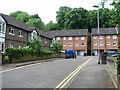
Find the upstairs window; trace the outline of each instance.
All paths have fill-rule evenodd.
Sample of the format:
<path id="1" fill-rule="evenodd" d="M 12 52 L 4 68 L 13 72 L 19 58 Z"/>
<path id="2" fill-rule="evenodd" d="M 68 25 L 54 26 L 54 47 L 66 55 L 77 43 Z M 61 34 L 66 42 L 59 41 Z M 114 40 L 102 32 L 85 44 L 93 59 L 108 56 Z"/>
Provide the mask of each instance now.
<path id="1" fill-rule="evenodd" d="M 75 40 L 78 40 L 78 37 L 75 37 Z"/>
<path id="2" fill-rule="evenodd" d="M 19 36 L 22 37 L 23 37 L 23 31 L 21 29 L 19 32 Z"/>
<path id="3" fill-rule="evenodd" d="M 110 35 L 107 35 L 107 38 L 110 39 Z"/>
<path id="4" fill-rule="evenodd" d="M 86 38 L 82 36 L 81 39 L 82 40 L 84 40 Z"/>
<path id="5" fill-rule="evenodd" d="M 66 40 L 66 37 L 63 37 L 63 40 Z"/>
<path id="6" fill-rule="evenodd" d="M 11 27 L 9 29 L 9 34 L 15 35 L 14 34 L 14 29 L 15 28 Z"/>
<path id="7" fill-rule="evenodd" d="M 60 37 L 55 38 L 58 40 L 60 40 Z"/>
<path id="8" fill-rule="evenodd" d="M 113 39 L 117 39 L 117 35 L 113 35 Z"/>
<path id="9" fill-rule="evenodd" d="M 69 40 L 72 40 L 72 37 L 69 37 Z"/>
<path id="10" fill-rule="evenodd" d="M 97 36 L 92 37 L 95 39 L 97 39 Z"/>
<path id="11" fill-rule="evenodd" d="M 101 39 L 103 39 L 103 36 L 98 37 Z"/>

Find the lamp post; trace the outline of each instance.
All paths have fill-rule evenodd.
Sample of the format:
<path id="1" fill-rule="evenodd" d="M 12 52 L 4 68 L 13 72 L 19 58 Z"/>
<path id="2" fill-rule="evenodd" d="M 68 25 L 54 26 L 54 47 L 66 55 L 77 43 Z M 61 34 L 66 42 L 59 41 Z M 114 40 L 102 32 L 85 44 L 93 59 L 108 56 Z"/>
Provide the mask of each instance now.
<path id="1" fill-rule="evenodd" d="M 100 64 L 100 42 L 99 38 L 100 34 L 99 23 L 99 6 L 95 5 L 92 7 L 98 8 L 97 13 L 98 25 L 98 64 Z"/>

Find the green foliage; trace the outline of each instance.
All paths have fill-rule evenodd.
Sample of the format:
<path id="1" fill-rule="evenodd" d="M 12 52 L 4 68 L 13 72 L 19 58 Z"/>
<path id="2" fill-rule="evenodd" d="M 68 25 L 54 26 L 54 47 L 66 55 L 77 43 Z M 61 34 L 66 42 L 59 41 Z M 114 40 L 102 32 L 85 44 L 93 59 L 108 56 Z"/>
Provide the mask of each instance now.
<path id="1" fill-rule="evenodd" d="M 119 55 L 117 62 L 116 61 L 116 66 L 117 70 L 119 70 L 120 72 L 120 57 Z"/>
<path id="2" fill-rule="evenodd" d="M 50 22 L 49 23 L 45 25 L 44 29 L 47 31 L 50 30 L 58 30 L 59 28 L 59 27 L 58 23 L 53 23 L 52 21 Z"/>
<path id="3" fill-rule="evenodd" d="M 42 42 L 40 38 L 33 38 L 32 40 L 28 41 L 27 46 L 32 49 L 35 50 L 40 51 L 42 47 Z"/>
<path id="4" fill-rule="evenodd" d="M 15 12 L 9 14 L 11 15 L 9 16 L 14 17 L 19 20 L 23 22 L 25 22 L 25 23 L 38 28 L 41 29 L 43 29 L 44 25 L 43 21 L 41 19 L 38 15 L 39 14 L 30 15 L 27 13 L 22 11 L 19 11 Z"/>
<path id="5" fill-rule="evenodd" d="M 40 51 L 34 50 L 31 48 L 6 48 L 5 53 L 7 53 L 5 54 L 14 58 L 19 58 L 25 56 L 31 56 L 29 55 L 34 56 L 38 56 L 36 57 L 43 56 L 48 56 L 53 54 L 53 52 L 49 51 Z"/>
<path id="6" fill-rule="evenodd" d="M 52 41 L 51 48 L 52 51 L 56 53 L 60 53 L 62 49 L 62 45 L 60 41 Z"/>

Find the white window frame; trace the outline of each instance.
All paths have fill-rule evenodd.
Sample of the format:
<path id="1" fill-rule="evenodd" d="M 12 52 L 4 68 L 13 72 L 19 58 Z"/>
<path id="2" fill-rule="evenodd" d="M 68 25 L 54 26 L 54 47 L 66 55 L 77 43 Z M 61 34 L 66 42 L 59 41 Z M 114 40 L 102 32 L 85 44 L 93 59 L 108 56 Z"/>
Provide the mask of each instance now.
<path id="1" fill-rule="evenodd" d="M 85 45 L 85 43 L 81 43 L 81 46 L 86 46 Z M 84 45 L 82 45 L 82 44 L 83 44 Z"/>
<path id="2" fill-rule="evenodd" d="M 110 42 L 107 42 L 107 45 L 110 45 Z"/>
<path id="3" fill-rule="evenodd" d="M 113 37 L 112 35 L 113 39 L 117 39 L 117 35 L 113 35 Z"/>
<path id="4" fill-rule="evenodd" d="M 100 37 L 99 35 L 99 39 L 103 39 L 103 38 L 102 34 Z"/>
<path id="5" fill-rule="evenodd" d="M 79 38 L 80 37 L 75 37 L 75 40 L 78 40 Z"/>
<path id="6" fill-rule="evenodd" d="M 110 35 L 107 35 L 107 38 L 110 39 Z"/>
<path id="7" fill-rule="evenodd" d="M 63 42 L 63 46 L 66 46 L 66 42 Z"/>
<path id="8" fill-rule="evenodd" d="M 112 45 L 115 46 L 117 46 L 117 42 L 113 42 Z M 116 45 L 114 45 L 114 44 L 115 44 Z"/>
<path id="9" fill-rule="evenodd" d="M 100 42 L 100 46 L 103 46 L 105 44 L 102 42 Z"/>
<path id="10" fill-rule="evenodd" d="M 93 36 L 94 39 L 97 39 L 97 36 Z"/>
<path id="11" fill-rule="evenodd" d="M 76 41 L 75 46 L 78 46 L 78 42 L 77 43 Z"/>
<path id="12" fill-rule="evenodd" d="M 63 40 L 66 40 L 66 37 L 63 37 Z"/>
<path id="13" fill-rule="evenodd" d="M 94 42 L 94 45 L 97 45 L 97 42 Z"/>
<path id="14" fill-rule="evenodd" d="M 73 46 L 72 45 L 72 42 L 69 42 L 69 47 Z"/>
<path id="15" fill-rule="evenodd" d="M 10 48 L 13 48 L 14 47 L 14 43 L 12 42 L 10 42 L 9 45 Z"/>
<path id="16" fill-rule="evenodd" d="M 11 27 L 9 29 L 9 34 L 11 35 L 15 35 L 14 29 L 15 28 Z"/>
<path id="17" fill-rule="evenodd" d="M 23 37 L 23 30 L 20 30 L 19 33 L 19 37 Z"/>
<path id="18" fill-rule="evenodd" d="M 81 40 L 85 40 L 85 37 L 83 36 L 82 35 Z"/>
<path id="19" fill-rule="evenodd" d="M 72 37 L 68 37 L 68 40 L 72 40 Z"/>
<path id="20" fill-rule="evenodd" d="M 60 37 L 57 37 L 56 40 L 60 40 Z"/>
<path id="21" fill-rule="evenodd" d="M 47 43 L 47 39 L 45 37 L 44 39 L 44 43 L 46 44 Z"/>

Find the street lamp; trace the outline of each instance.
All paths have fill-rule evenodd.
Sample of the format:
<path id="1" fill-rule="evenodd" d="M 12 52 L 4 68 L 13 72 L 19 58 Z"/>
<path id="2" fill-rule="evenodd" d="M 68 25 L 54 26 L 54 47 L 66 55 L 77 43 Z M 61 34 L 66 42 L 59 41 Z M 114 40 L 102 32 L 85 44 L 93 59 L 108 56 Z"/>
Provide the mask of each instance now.
<path id="1" fill-rule="evenodd" d="M 99 26 L 99 6 L 98 5 L 94 5 L 93 7 L 98 8 L 97 12 L 98 24 L 98 64 L 100 64 L 100 42 L 99 38 L 100 34 Z"/>

